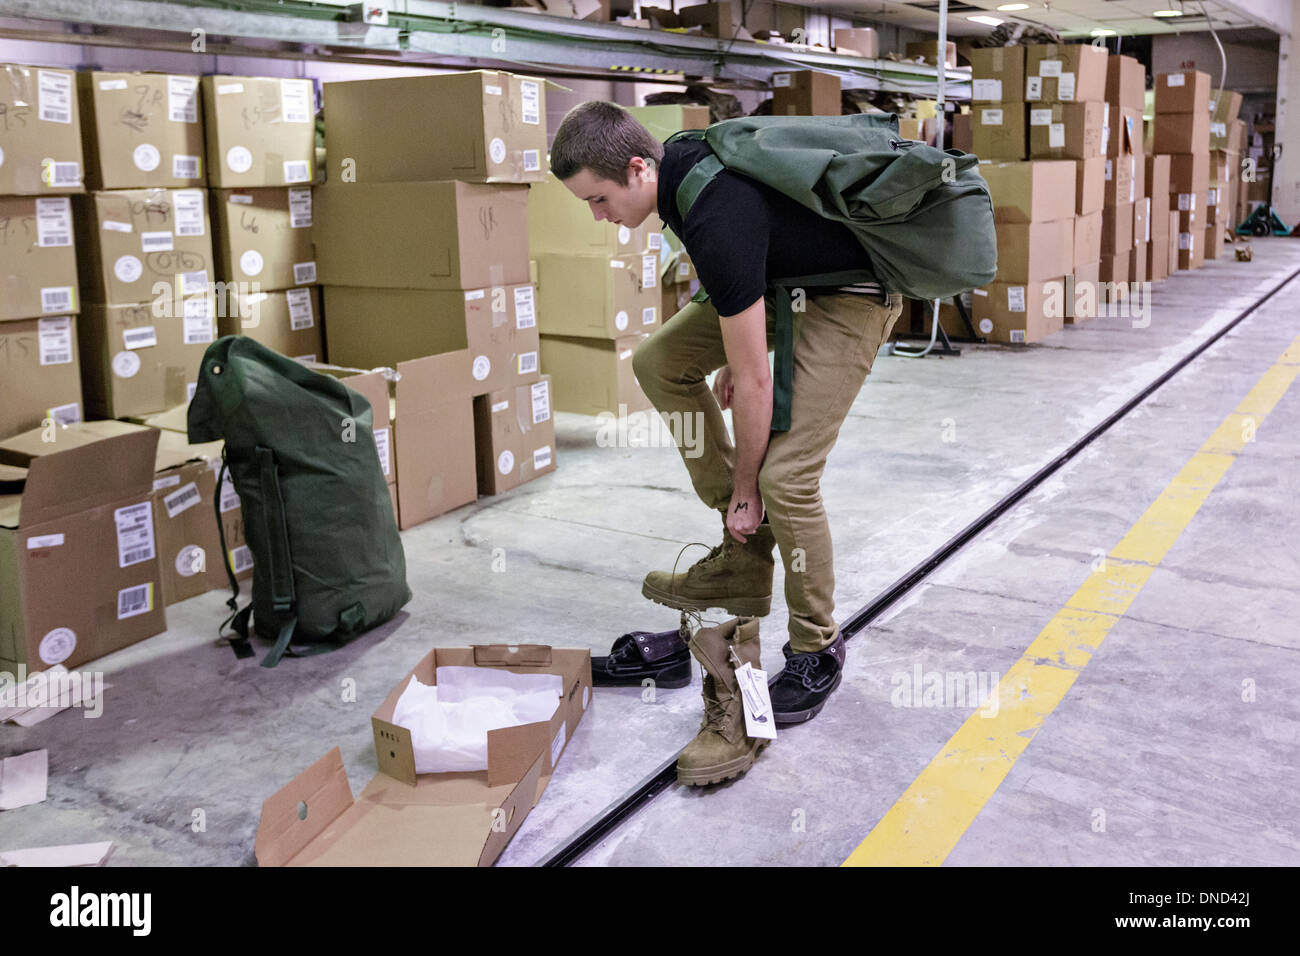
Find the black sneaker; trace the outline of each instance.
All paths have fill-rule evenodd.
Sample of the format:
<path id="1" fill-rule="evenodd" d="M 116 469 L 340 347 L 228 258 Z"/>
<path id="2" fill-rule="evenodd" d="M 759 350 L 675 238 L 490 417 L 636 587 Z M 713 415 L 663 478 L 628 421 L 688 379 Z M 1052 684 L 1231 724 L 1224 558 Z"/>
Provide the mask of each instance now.
<path id="1" fill-rule="evenodd" d="M 810 720 L 818 714 L 831 694 L 840 685 L 845 657 L 845 642 L 840 635 L 836 641 L 820 652 L 792 653 L 788 644 L 782 649 L 787 658 L 786 666 L 768 686 L 776 725 L 796 724 Z"/>
<path id="2" fill-rule="evenodd" d="M 692 672 L 691 656 L 688 645 L 679 628 L 657 633 L 637 631 L 623 635 L 615 641 L 608 656 L 591 658 L 593 686 L 639 686 L 647 678 L 652 679 L 657 687 L 680 688 L 690 683 Z"/>

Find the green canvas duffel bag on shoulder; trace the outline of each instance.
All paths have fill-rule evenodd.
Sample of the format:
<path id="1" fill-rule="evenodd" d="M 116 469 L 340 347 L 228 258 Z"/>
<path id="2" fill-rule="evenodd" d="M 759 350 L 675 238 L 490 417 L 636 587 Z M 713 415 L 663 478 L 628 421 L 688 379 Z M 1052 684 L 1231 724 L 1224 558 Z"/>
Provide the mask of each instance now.
<path id="1" fill-rule="evenodd" d="M 244 336 L 233 335 L 220 338 L 206 350 L 187 417 L 190 442 L 225 441 L 222 474 L 228 469 L 241 501 L 245 538 L 254 562 L 252 602 L 240 611 L 237 604 L 239 590 L 223 536 L 222 549 L 232 588 L 229 640 L 238 657 L 252 656 L 248 624 L 251 611 L 256 635 L 275 642 L 261 665 L 273 667 L 286 652 L 301 655 L 328 650 L 393 617 L 410 599 L 403 549 L 373 436 L 372 411 L 366 399 L 336 379 L 317 372 Z M 290 651 L 290 644 L 306 645 Z"/>

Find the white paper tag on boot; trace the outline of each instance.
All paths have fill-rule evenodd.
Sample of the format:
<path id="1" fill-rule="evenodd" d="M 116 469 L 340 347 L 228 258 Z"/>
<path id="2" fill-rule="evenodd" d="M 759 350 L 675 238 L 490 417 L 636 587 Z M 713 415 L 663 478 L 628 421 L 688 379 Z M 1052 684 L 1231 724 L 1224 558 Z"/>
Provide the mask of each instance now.
<path id="1" fill-rule="evenodd" d="M 771 706 L 766 672 L 753 668 L 751 664 L 747 663 L 735 670 L 743 701 L 747 735 L 752 738 L 776 739 L 776 729 Z"/>

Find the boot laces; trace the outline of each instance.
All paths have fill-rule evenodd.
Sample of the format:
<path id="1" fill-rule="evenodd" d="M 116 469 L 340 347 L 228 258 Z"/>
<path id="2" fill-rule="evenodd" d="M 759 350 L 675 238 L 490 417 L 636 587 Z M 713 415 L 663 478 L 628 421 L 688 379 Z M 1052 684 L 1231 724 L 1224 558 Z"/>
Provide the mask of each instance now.
<path id="1" fill-rule="evenodd" d="M 819 655 L 815 653 L 800 653 L 792 656 L 786 663 L 785 671 L 793 677 L 797 678 L 806 689 L 814 690 L 814 675 L 820 665 Z"/>

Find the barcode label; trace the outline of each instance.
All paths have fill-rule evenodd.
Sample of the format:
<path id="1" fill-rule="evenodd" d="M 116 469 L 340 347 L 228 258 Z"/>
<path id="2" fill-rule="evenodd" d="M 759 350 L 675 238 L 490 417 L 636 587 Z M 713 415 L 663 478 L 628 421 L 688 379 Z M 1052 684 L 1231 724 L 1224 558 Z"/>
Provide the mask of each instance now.
<path id="1" fill-rule="evenodd" d="M 1018 329 L 1008 329 L 1009 341 L 1014 344 L 1024 344 L 1025 340 L 1025 331 Z"/>
<path id="2" fill-rule="evenodd" d="M 181 154 L 174 154 L 172 176 L 176 179 L 197 179 L 201 177 L 200 157 Z"/>
<path id="3" fill-rule="evenodd" d="M 1072 72 L 1062 72 L 1058 79 L 1058 92 L 1057 99 L 1061 101 L 1073 101 L 1075 97 L 1075 74 Z"/>
<path id="4" fill-rule="evenodd" d="M 661 232 L 650 232 L 647 238 L 647 248 L 651 250 L 658 251 L 662 249 L 662 242 L 663 236 Z"/>
<path id="5" fill-rule="evenodd" d="M 540 155 L 537 149 L 523 151 L 523 163 L 525 172 L 540 170 Z"/>
<path id="6" fill-rule="evenodd" d="M 1026 79 L 1026 99 L 1030 101 L 1036 101 L 1041 99 L 1042 81 L 1041 77 L 1031 76 Z"/>
<path id="7" fill-rule="evenodd" d="M 109 220 L 105 220 L 102 224 L 103 230 L 125 233 L 129 233 L 133 232 L 133 226 L 131 223 Z"/>
<path id="8" fill-rule="evenodd" d="M 43 162 L 42 167 L 48 185 L 53 187 L 72 186 L 80 186 L 82 177 L 80 163 L 75 161 L 67 162 L 51 161 Z"/>
<path id="9" fill-rule="evenodd" d="M 218 95 L 226 95 L 230 94 L 243 93 L 244 88 L 242 83 L 228 83 L 226 84 L 216 84 L 216 91 Z"/>
<path id="10" fill-rule="evenodd" d="M 151 582 L 146 584 L 120 590 L 118 594 L 117 617 L 120 620 L 134 616 L 147 613 L 153 609 L 153 586 Z"/>
<path id="11" fill-rule="evenodd" d="M 1185 83 L 1185 77 L 1181 72 L 1176 74 L 1169 74 L 1167 77 L 1167 87 L 1174 87 L 1183 86 Z"/>
<path id="12" fill-rule="evenodd" d="M 193 344 L 210 343 L 214 338 L 214 327 L 211 300 L 205 297 L 184 300 L 183 309 L 183 333 L 185 345 Z"/>
<path id="13" fill-rule="evenodd" d="M 535 425 L 550 419 L 551 407 L 549 393 L 549 382 L 543 381 L 531 385 L 532 418 Z"/>
<path id="14" fill-rule="evenodd" d="M 39 247 L 60 247 L 72 245 L 71 205 L 67 197 L 39 198 L 35 199 L 38 242 Z"/>
<path id="15" fill-rule="evenodd" d="M 170 122 L 198 123 L 197 102 L 198 81 L 197 77 L 168 75 L 168 113 Z"/>
<path id="16" fill-rule="evenodd" d="M 72 287 L 47 287 L 40 290 L 42 309 L 43 313 L 72 311 L 73 307 L 73 299 L 74 293 Z"/>
<path id="17" fill-rule="evenodd" d="M 82 420 L 80 405 L 74 402 L 60 406 L 54 406 L 47 410 L 47 417 L 51 419 L 56 423 L 62 425 L 72 424 Z M 71 361 L 70 352 L 67 361 Z"/>
<path id="18" fill-rule="evenodd" d="M 144 252 L 170 251 L 174 250 L 173 234 L 169 231 L 160 231 L 156 232 L 141 232 L 141 247 Z"/>
<path id="19" fill-rule="evenodd" d="M 547 445 L 533 451 L 533 465 L 535 471 L 547 467 L 551 464 L 552 457 L 551 446 Z"/>
<path id="20" fill-rule="evenodd" d="M 251 194 L 232 193 L 229 197 L 228 202 L 234 204 L 253 204 L 253 198 Z"/>
<path id="21" fill-rule="evenodd" d="M 1003 112 L 1001 108 L 981 109 L 981 117 L 982 125 L 1002 125 L 1003 121 Z"/>
<path id="22" fill-rule="evenodd" d="M 100 81 L 98 85 L 101 91 L 107 91 L 124 90 L 128 88 L 127 80 L 122 79 L 112 80 Z"/>
<path id="23" fill-rule="evenodd" d="M 283 121 L 287 123 L 312 123 L 314 111 L 312 107 L 313 91 L 311 80 L 298 79 L 281 79 L 281 100 Z"/>
<path id="24" fill-rule="evenodd" d="M 1049 148 L 1063 148 L 1065 145 L 1065 123 L 1052 123 L 1049 127 Z"/>
<path id="25" fill-rule="evenodd" d="M 1007 290 L 1009 312 L 1026 312 L 1026 288 L 1022 286 L 1010 286 Z"/>
<path id="26" fill-rule="evenodd" d="M 657 307 L 647 307 L 642 309 L 642 322 L 643 326 L 655 324 L 657 317 Z"/>
<path id="27" fill-rule="evenodd" d="M 534 302 L 534 291 L 532 285 L 514 288 L 514 301 L 516 313 L 516 329 L 530 328 L 536 326 L 536 316 Z"/>
<path id="28" fill-rule="evenodd" d="M 790 87 L 792 83 L 792 74 L 788 73 L 779 73 L 772 76 L 772 84 L 774 88 L 783 88 Z"/>
<path id="29" fill-rule="evenodd" d="M 291 228 L 303 228 L 312 226 L 312 193 L 310 188 L 299 187 L 288 189 L 288 199 Z"/>
<path id="30" fill-rule="evenodd" d="M 230 561 L 233 571 L 238 574 L 253 567 L 253 560 L 250 548 L 246 545 L 240 545 L 230 551 Z"/>
<path id="31" fill-rule="evenodd" d="M 193 272 L 181 273 L 179 275 L 182 296 L 207 291 L 208 285 L 208 275 L 206 270 Z"/>
<path id="32" fill-rule="evenodd" d="M 491 409 L 492 414 L 496 414 L 509 408 L 509 400 L 504 400 L 499 402 L 492 404 Z"/>
<path id="33" fill-rule="evenodd" d="M 520 353 L 518 359 L 518 374 L 522 375 L 536 372 L 538 368 L 538 354 L 535 350 L 531 352 Z"/>
<path id="34" fill-rule="evenodd" d="M 173 518 L 178 514 L 199 503 L 200 494 L 195 483 L 191 482 L 163 498 L 163 502 L 169 518 Z"/>
<path id="35" fill-rule="evenodd" d="M 219 511 L 225 513 L 240 507 L 241 501 L 228 471 L 226 476 L 219 490 Z"/>
<path id="36" fill-rule="evenodd" d="M 201 236 L 205 235 L 204 218 L 204 190 L 190 189 L 188 190 L 179 190 L 173 193 L 175 235 L 184 237 Z"/>
<path id="37" fill-rule="evenodd" d="M 129 350 L 157 346 L 157 339 L 155 327 L 148 326 L 123 330 L 124 349 Z"/>
<path id="38" fill-rule="evenodd" d="M 180 475 L 171 475 L 164 477 L 155 479 L 153 483 L 153 490 L 157 491 L 163 488 L 178 486 L 180 482 Z"/>
<path id="39" fill-rule="evenodd" d="M 1192 237 L 1191 233 L 1179 233 L 1179 243 L 1178 248 L 1182 250 L 1192 251 Z"/>
<path id="40" fill-rule="evenodd" d="M 38 320 L 38 337 L 39 359 L 41 365 L 68 364 L 72 362 L 72 319 L 68 316 L 54 318 L 42 318 Z M 77 415 L 74 420 L 80 420 L 79 409 Z M 77 408 L 73 405 L 62 408 Z"/>
<path id="41" fill-rule="evenodd" d="M 642 271 L 641 284 L 644 289 L 654 288 L 657 284 L 658 262 L 658 257 L 654 255 L 645 255 L 641 257 L 642 259 Z"/>
<path id="42" fill-rule="evenodd" d="M 522 121 L 527 124 L 536 125 L 540 124 L 540 85 L 537 81 L 522 80 L 520 84 L 521 96 L 521 107 Z"/>
<path id="43" fill-rule="evenodd" d="M 677 276 L 679 279 L 689 277 L 691 269 L 691 264 L 687 261 L 679 261 L 677 268 Z"/>
<path id="44" fill-rule="evenodd" d="M 973 99 L 979 101 L 1002 102 L 1002 81 L 998 79 L 974 79 L 972 83 L 973 89 Z"/>
<path id="45" fill-rule="evenodd" d="M 1181 211 L 1188 211 L 1192 209 L 1193 195 L 1195 194 L 1187 193 L 1182 193 L 1178 195 L 1178 209 Z"/>
<path id="46" fill-rule="evenodd" d="M 1060 77 L 1062 73 L 1063 60 L 1058 60 L 1045 59 L 1040 62 L 1039 77 Z"/>
<path id="47" fill-rule="evenodd" d="M 283 165 L 284 175 L 284 182 L 289 183 L 306 182 L 310 180 L 310 172 L 309 163 L 304 160 L 296 160 L 294 161 L 284 161 Z"/>
<path id="48" fill-rule="evenodd" d="M 1030 109 L 1030 126 L 1047 126 L 1051 124 L 1052 118 L 1052 109 Z"/>
<path id="49" fill-rule="evenodd" d="M 38 70 L 38 94 L 39 100 L 38 115 L 41 120 L 66 124 L 70 124 L 72 120 L 71 111 L 72 75 L 44 70 Z"/>
<path id="50" fill-rule="evenodd" d="M 295 284 L 315 283 L 316 279 L 316 265 L 314 261 L 309 262 L 299 263 L 293 264 L 293 273 Z"/>
<path id="51" fill-rule="evenodd" d="M 312 327 L 314 323 L 310 289 L 290 289 L 285 292 L 290 318 L 290 322 L 292 330 L 298 330 Z"/>
<path id="52" fill-rule="evenodd" d="M 119 567 L 126 567 L 155 558 L 151 503 L 146 501 L 116 509 L 114 513 L 116 528 Z"/>
<path id="53" fill-rule="evenodd" d="M 62 532 L 48 535 L 34 536 L 28 539 L 26 546 L 28 550 L 47 548 L 61 546 L 65 544 L 65 536 Z"/>
<path id="54" fill-rule="evenodd" d="M 379 459 L 382 471 L 385 477 L 390 476 L 389 432 L 389 428 L 374 428 L 373 432 Z"/>

